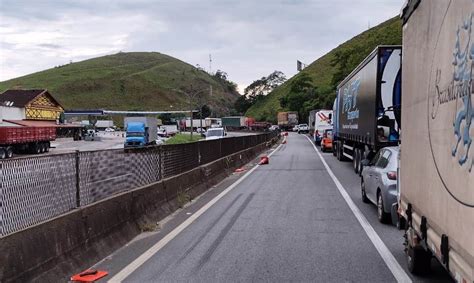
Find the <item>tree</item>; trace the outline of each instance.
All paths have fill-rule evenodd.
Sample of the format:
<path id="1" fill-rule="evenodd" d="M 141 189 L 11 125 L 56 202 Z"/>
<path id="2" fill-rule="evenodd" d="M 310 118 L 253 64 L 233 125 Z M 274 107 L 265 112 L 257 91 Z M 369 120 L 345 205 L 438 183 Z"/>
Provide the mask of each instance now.
<path id="1" fill-rule="evenodd" d="M 248 86 L 244 89 L 244 95 L 248 97 L 248 98 L 257 99 L 261 96 L 265 96 L 272 91 L 281 84 L 286 81 L 286 76 L 280 71 L 274 71 L 269 75 L 253 82 Z"/>
<path id="2" fill-rule="evenodd" d="M 301 120 L 305 120 L 307 118 L 308 112 L 307 108 L 312 106 L 311 104 L 315 102 L 315 101 L 320 95 L 317 90 L 317 88 L 313 86 L 313 82 L 311 77 L 307 73 L 302 73 L 295 77 L 290 84 L 290 88 L 288 93 L 279 99 L 280 105 L 281 107 L 290 111 L 297 111 Z"/>
<path id="3" fill-rule="evenodd" d="M 252 106 L 252 103 L 249 98 L 248 98 L 244 95 L 240 95 L 234 104 L 234 109 L 235 107 L 236 112 L 242 115 Z"/>

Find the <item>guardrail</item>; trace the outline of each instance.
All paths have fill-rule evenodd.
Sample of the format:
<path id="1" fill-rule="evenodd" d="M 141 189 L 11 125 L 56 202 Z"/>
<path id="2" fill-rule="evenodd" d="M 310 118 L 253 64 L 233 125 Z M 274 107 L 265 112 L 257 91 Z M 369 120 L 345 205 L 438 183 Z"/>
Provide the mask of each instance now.
<path id="1" fill-rule="evenodd" d="M 236 137 L 174 145 L 165 145 L 133 149 L 121 149 L 81 152 L 4 160 L 0 160 L 0 237 L 20 230 L 47 220 L 82 206 L 90 204 L 115 194 L 153 183 L 158 181 L 187 171 L 199 166 L 240 151 L 269 141 L 279 134 L 275 132 L 271 132 L 257 135 Z"/>

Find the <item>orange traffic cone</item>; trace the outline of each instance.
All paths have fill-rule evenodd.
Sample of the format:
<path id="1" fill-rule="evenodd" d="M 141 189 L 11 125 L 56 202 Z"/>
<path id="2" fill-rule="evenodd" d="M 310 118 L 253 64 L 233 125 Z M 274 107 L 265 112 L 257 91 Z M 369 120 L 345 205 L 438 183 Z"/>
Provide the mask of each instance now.
<path id="1" fill-rule="evenodd" d="M 261 156 L 260 159 L 259 165 L 269 164 L 269 160 L 268 156 Z"/>

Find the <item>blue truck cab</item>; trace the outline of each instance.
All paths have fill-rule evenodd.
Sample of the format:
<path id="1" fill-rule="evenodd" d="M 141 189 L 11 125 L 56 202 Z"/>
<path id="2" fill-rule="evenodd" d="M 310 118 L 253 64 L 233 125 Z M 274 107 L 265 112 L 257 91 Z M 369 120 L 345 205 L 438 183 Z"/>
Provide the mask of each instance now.
<path id="1" fill-rule="evenodd" d="M 148 129 L 143 122 L 130 122 L 127 126 L 125 145 L 123 146 L 128 147 L 138 147 L 145 146 L 151 142 L 149 140 Z"/>

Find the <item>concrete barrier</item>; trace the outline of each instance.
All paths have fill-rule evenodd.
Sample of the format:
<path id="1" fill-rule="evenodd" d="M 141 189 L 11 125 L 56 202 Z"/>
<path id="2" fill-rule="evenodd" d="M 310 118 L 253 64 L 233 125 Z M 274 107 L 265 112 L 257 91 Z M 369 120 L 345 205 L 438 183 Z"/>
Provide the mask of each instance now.
<path id="1" fill-rule="evenodd" d="M 72 274 L 87 268 L 127 243 L 142 231 L 145 225 L 159 221 L 180 207 L 186 202 L 196 197 L 228 176 L 237 168 L 249 162 L 260 152 L 265 149 L 268 145 L 261 145 L 248 149 L 153 184 L 112 196 L 108 198 L 12 234 L 0 239 L 0 282 L 22 281 L 53 282 L 59 281 L 64 283 Z"/>

